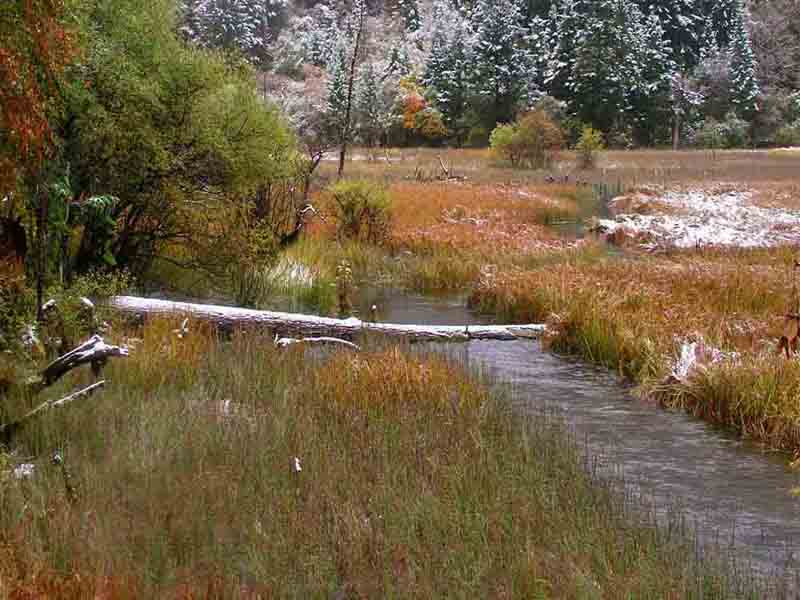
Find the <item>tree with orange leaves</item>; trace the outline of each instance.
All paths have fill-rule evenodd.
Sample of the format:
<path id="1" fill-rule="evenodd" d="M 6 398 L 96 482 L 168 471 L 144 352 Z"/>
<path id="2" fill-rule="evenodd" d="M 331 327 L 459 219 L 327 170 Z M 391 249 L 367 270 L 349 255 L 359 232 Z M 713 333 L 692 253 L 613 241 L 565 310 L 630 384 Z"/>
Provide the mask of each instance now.
<path id="1" fill-rule="evenodd" d="M 33 206 L 37 214 L 36 234 L 38 250 L 36 264 L 38 305 L 41 306 L 46 259 L 48 208 L 47 195 L 39 190 L 43 165 L 55 148 L 55 139 L 53 121 L 60 94 L 61 80 L 66 67 L 75 55 L 73 40 L 65 27 L 66 8 L 63 0 L 12 0 L 0 4 L 0 197 L 13 193 L 22 186 L 32 193 Z M 20 227 L 19 221 L 12 221 L 13 215 L 4 218 L 6 228 L 15 227 L 18 235 Z"/>
<path id="2" fill-rule="evenodd" d="M 35 177 L 40 167 L 53 148 L 54 138 L 52 119 L 55 110 L 62 74 L 76 53 L 72 37 L 65 27 L 66 8 L 63 0 L 10 0 L 0 4 L 0 195 L 10 193 L 18 187 L 19 180 Z"/>

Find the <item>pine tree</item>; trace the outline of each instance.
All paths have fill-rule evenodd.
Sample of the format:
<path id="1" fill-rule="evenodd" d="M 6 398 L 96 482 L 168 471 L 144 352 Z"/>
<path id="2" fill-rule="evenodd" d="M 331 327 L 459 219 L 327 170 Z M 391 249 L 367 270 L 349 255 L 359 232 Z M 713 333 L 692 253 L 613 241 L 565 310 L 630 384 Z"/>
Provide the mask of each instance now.
<path id="1" fill-rule="evenodd" d="M 700 45 L 705 22 L 701 0 L 636 0 L 643 14 L 656 16 L 663 30 L 665 40 L 670 44 L 672 61 L 683 71 L 688 72 L 699 63 Z"/>
<path id="2" fill-rule="evenodd" d="M 431 49 L 422 79 L 423 83 L 428 89 L 436 106 L 443 116 L 446 125 L 452 130 L 457 130 L 465 110 L 468 93 L 468 79 L 466 74 L 469 36 L 468 24 L 457 11 L 452 10 L 448 0 L 438 0 L 434 6 L 432 17 L 434 21 L 431 39 Z"/>
<path id="3" fill-rule="evenodd" d="M 286 6 L 286 0 L 184 0 L 182 9 L 183 17 L 183 32 L 193 41 L 204 46 L 217 48 L 238 49 L 256 62 L 264 61 L 272 33 L 271 25 L 274 20 Z"/>
<path id="4" fill-rule="evenodd" d="M 480 113 L 484 115 L 486 124 L 492 126 L 498 122 L 507 122 L 513 119 L 517 104 L 524 94 L 524 78 L 525 58 L 521 41 L 525 32 L 522 26 L 522 15 L 518 3 L 514 0 L 478 0 L 472 15 L 472 23 L 475 33 L 474 40 L 469 58 L 469 69 L 471 88 L 475 95 Z"/>
<path id="5" fill-rule="evenodd" d="M 317 5 L 312 14 L 308 18 L 310 22 L 307 29 L 302 37 L 302 44 L 307 62 L 323 67 L 327 65 L 332 59 L 341 33 L 338 27 L 336 12 L 324 2 Z"/>
<path id="6" fill-rule="evenodd" d="M 405 31 L 410 33 L 417 32 L 421 26 L 421 17 L 418 4 L 418 0 L 396 0 L 396 6 L 395 15 L 403 24 Z"/>
<path id="7" fill-rule="evenodd" d="M 366 145 L 370 147 L 374 146 L 383 128 L 384 116 L 382 96 L 379 79 L 375 70 L 373 63 L 369 62 L 364 64 L 360 70 L 357 88 L 356 105 L 356 111 L 358 119 L 358 130 L 361 138 Z"/>
<path id="8" fill-rule="evenodd" d="M 326 112 L 331 129 L 337 132 L 337 137 L 340 137 L 343 130 L 347 103 L 347 82 L 348 60 L 348 51 L 344 42 L 340 41 L 333 53 L 332 59 L 328 66 L 327 100 L 326 107 Z"/>
<path id="9" fill-rule="evenodd" d="M 742 0 L 738 0 L 736 16 L 730 34 L 730 42 L 729 46 L 731 87 L 730 94 L 732 103 L 737 113 L 745 119 L 751 119 L 758 109 L 759 86 L 756 80 L 755 70 L 755 60 L 750 40 L 750 36 L 746 26 L 747 11 Z"/>
<path id="10" fill-rule="evenodd" d="M 740 10 L 740 0 L 701 0 L 703 6 L 702 13 L 705 19 L 708 27 L 710 27 L 717 44 L 721 47 L 727 47 L 730 43 L 732 38 L 731 33 L 734 29 L 739 18 Z"/>
<path id="11" fill-rule="evenodd" d="M 544 45 L 548 53 L 546 70 L 543 75 L 543 79 L 550 95 L 565 100 L 570 96 L 571 76 L 576 63 L 578 45 L 587 37 L 587 31 L 585 27 L 591 8 L 591 2 L 586 0 L 558 0 L 552 5 L 548 20 L 548 25 L 545 30 L 546 39 Z"/>
<path id="12" fill-rule="evenodd" d="M 567 0 L 556 17 L 561 20 L 555 24 L 555 37 L 561 45 L 560 54 L 556 54 L 553 72 L 561 86 L 558 97 L 568 102 L 571 111 L 584 121 L 605 131 L 633 128 L 639 137 L 650 137 L 652 123 L 670 107 L 671 79 L 675 69 L 670 57 L 670 48 L 656 15 L 646 17 L 634 2 L 627 0 L 599 0 L 590 4 Z"/>

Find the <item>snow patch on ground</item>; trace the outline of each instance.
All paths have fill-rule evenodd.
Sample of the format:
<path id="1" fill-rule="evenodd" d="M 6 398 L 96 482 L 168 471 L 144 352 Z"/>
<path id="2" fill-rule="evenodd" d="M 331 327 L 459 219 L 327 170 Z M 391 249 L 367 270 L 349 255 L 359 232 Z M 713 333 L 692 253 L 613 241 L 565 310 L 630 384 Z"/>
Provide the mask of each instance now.
<path id="1" fill-rule="evenodd" d="M 642 239 L 641 246 L 652 249 L 667 247 L 687 248 L 709 246 L 756 248 L 800 243 L 800 213 L 780 208 L 759 207 L 753 204 L 753 191 L 732 189 L 723 188 L 682 191 L 669 191 L 659 194 L 639 193 L 614 199 L 609 206 L 613 209 L 624 202 L 650 214 L 628 213 L 619 215 L 615 218 L 598 220 L 595 230 L 611 235 L 621 230 L 625 234 Z M 649 206 L 653 211 L 644 210 Z"/>
<path id="2" fill-rule="evenodd" d="M 686 382 L 694 371 L 725 360 L 732 360 L 737 358 L 739 354 L 723 351 L 707 344 L 701 336 L 696 335 L 694 339 L 685 339 L 680 342 L 680 348 L 678 357 L 673 366 L 670 377 L 679 382 Z"/>

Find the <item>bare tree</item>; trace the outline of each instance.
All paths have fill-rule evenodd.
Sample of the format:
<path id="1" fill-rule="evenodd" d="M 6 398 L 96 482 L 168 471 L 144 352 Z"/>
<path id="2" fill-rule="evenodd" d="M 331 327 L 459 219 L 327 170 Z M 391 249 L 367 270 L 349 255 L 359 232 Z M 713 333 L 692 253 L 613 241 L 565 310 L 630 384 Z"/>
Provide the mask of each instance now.
<path id="1" fill-rule="evenodd" d="M 341 133 L 338 174 L 339 179 L 343 176 L 346 153 L 352 130 L 352 118 L 353 98 L 357 72 L 357 67 L 364 34 L 367 9 L 365 0 L 354 0 L 349 19 L 348 35 L 352 37 L 352 51 L 347 76 L 347 95 L 344 120 Z"/>

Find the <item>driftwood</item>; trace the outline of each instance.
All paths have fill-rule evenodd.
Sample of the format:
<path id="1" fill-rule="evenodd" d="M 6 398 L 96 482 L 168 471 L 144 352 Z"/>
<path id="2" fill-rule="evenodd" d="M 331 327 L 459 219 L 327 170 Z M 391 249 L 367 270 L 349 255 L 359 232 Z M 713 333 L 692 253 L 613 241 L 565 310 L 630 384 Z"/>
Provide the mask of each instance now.
<path id="1" fill-rule="evenodd" d="M 94 335 L 88 340 L 66 354 L 57 359 L 44 369 L 39 380 L 34 383 L 34 387 L 40 389 L 51 386 L 68 372 L 84 364 L 91 364 L 95 375 L 99 374 L 100 368 L 112 357 L 128 356 L 128 349 L 106 344 L 102 337 L 98 335 Z"/>
<path id="2" fill-rule="evenodd" d="M 412 342 L 461 342 L 473 340 L 496 340 L 507 341 L 538 338 L 545 332 L 545 325 L 538 324 L 522 325 L 493 325 L 445 326 L 390 324 L 365 322 L 355 318 L 343 320 L 306 315 L 263 311 L 231 307 L 168 301 L 125 296 L 117 296 L 110 301 L 110 305 L 122 313 L 142 317 L 153 315 L 189 316 L 211 322 L 223 328 L 231 328 L 239 326 L 259 326 L 268 328 L 276 333 L 315 337 L 334 337 L 347 339 L 362 333 L 380 334 L 391 337 L 399 337 Z"/>
<path id="3" fill-rule="evenodd" d="M 285 348 L 296 345 L 324 345 L 337 346 L 360 352 L 361 348 L 357 345 L 351 342 L 339 338 L 325 337 L 291 338 L 276 338 L 275 343 L 276 347 L 281 348 Z"/>
<path id="4" fill-rule="evenodd" d="M 0 443 L 7 445 L 11 442 L 13 438 L 23 427 L 36 418 L 53 408 L 57 408 L 65 406 L 76 400 L 87 397 L 105 385 L 105 381 L 101 380 L 81 390 L 61 399 L 46 401 L 17 420 L 7 424 L 0 426 Z"/>

